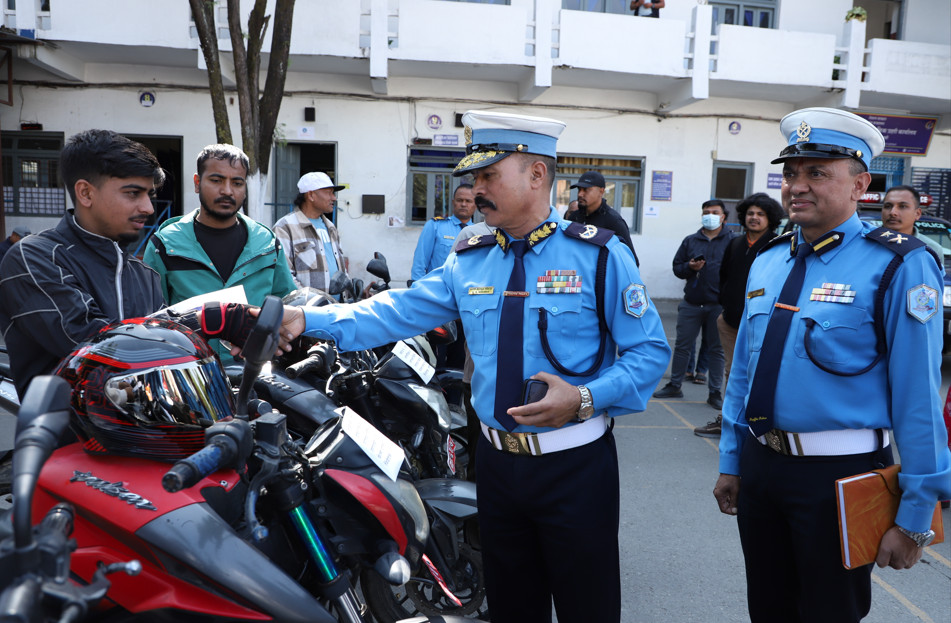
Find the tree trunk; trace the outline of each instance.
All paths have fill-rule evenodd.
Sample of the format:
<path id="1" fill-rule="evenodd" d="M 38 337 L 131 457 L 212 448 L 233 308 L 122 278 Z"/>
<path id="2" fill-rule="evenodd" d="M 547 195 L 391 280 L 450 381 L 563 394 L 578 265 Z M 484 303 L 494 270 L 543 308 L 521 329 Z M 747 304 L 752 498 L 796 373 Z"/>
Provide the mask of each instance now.
<path id="1" fill-rule="evenodd" d="M 252 218 L 269 224 L 273 217 L 266 209 L 266 203 L 269 162 L 277 120 L 284 93 L 288 61 L 295 0 L 276 0 L 274 12 L 274 28 L 265 85 L 262 96 L 259 84 L 261 51 L 271 16 L 265 14 L 267 0 L 256 0 L 248 19 L 248 31 L 244 32 L 241 22 L 240 0 L 227 0 L 227 15 L 232 46 L 241 125 L 242 148 L 249 157 L 248 194 L 248 215 Z M 214 17 L 214 0 L 189 0 L 194 15 L 202 50 L 206 61 L 219 143 L 233 143 L 225 104 Z"/>
<path id="2" fill-rule="evenodd" d="M 215 124 L 217 142 L 231 144 L 232 140 L 229 119 L 225 102 L 217 40 L 217 35 L 214 16 L 214 0 L 189 0 L 204 58 L 206 63 Z"/>

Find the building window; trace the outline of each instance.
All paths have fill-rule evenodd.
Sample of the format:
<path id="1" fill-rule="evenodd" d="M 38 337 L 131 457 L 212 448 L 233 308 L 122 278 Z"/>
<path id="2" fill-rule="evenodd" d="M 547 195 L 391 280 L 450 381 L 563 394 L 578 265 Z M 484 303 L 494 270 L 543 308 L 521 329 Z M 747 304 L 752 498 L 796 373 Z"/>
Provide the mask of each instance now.
<path id="1" fill-rule="evenodd" d="M 58 172 L 59 156 L 65 137 L 60 133 L 25 132 L 5 132 L 1 138 L 4 210 L 6 215 L 59 216 L 63 214 L 66 206 L 65 192 Z"/>
<path id="2" fill-rule="evenodd" d="M 712 20 L 714 32 L 719 24 L 727 24 L 765 28 L 773 28 L 775 24 L 775 14 L 776 0 L 753 0 L 741 2 L 725 2 L 712 0 L 708 3 L 712 6 Z"/>
<path id="3" fill-rule="evenodd" d="M 727 214 L 727 224 L 735 222 L 735 206 L 743 199 L 752 193 L 753 163 L 724 162 L 718 161 L 713 164 L 712 198 L 721 199 L 725 205 Z"/>
<path id="4" fill-rule="evenodd" d="M 570 188 L 584 172 L 591 170 L 599 171 L 605 178 L 605 200 L 610 206 L 619 211 L 627 223 L 632 233 L 640 233 L 642 225 L 642 215 L 640 203 L 640 190 L 643 179 L 643 161 L 639 158 L 624 158 L 604 156 L 558 155 L 556 179 L 553 191 L 553 204 L 560 215 L 564 214 L 570 201 L 577 198 L 577 190 Z"/>
<path id="5" fill-rule="evenodd" d="M 947 169 L 923 167 L 911 167 L 911 183 L 920 193 L 930 195 L 933 202 L 928 211 L 947 220 L 951 215 L 951 169 Z"/>
<path id="6" fill-rule="evenodd" d="M 630 0 L 562 0 L 562 9 L 592 12 L 598 12 L 618 14 L 632 14 L 630 7 Z"/>
<path id="7" fill-rule="evenodd" d="M 416 146 L 409 149 L 409 172 L 406 224 L 411 225 L 421 225 L 435 217 L 448 217 L 452 212 L 452 194 L 457 186 L 467 180 L 468 175 L 457 179 L 450 174 L 456 165 L 465 155 L 465 151 L 461 149 L 443 148 L 427 146 Z"/>

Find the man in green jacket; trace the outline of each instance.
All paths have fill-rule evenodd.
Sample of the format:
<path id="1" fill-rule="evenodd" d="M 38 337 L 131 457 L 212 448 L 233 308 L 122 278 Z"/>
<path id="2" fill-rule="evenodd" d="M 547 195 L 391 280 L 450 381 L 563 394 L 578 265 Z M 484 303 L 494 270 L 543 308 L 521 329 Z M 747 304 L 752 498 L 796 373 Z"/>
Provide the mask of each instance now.
<path id="1" fill-rule="evenodd" d="M 198 156 L 194 182 L 200 205 L 198 210 L 166 221 L 151 238 L 143 258 L 145 262 L 159 273 L 165 299 L 171 305 L 194 296 L 233 286 L 244 286 L 248 304 L 261 305 L 268 294 L 283 296 L 296 288 L 284 253 L 272 231 L 263 225 L 245 216 L 240 210 L 246 204 L 249 161 L 245 153 L 233 145 L 217 144 L 205 147 Z M 225 361 L 230 359 L 227 350 L 215 343 L 216 349 Z"/>

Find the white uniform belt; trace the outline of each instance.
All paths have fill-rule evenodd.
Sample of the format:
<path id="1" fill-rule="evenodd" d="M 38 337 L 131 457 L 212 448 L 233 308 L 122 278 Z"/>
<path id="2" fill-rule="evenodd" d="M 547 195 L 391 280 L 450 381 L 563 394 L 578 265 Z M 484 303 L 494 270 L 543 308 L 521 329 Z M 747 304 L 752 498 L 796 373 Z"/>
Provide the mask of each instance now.
<path id="1" fill-rule="evenodd" d="M 762 444 L 779 453 L 790 456 L 830 456 L 868 453 L 879 449 L 879 437 L 877 429 L 859 429 L 796 433 L 773 429 L 756 439 Z M 882 447 L 887 447 L 890 442 L 888 430 L 882 430 Z"/>
<path id="2" fill-rule="evenodd" d="M 513 454 L 520 454 L 538 456 L 582 446 L 598 439 L 604 434 L 608 427 L 608 416 L 603 414 L 592 418 L 582 423 L 563 427 L 555 430 L 539 433 L 513 433 L 488 427 L 485 423 L 481 423 L 483 433 L 489 442 L 498 450 Z"/>

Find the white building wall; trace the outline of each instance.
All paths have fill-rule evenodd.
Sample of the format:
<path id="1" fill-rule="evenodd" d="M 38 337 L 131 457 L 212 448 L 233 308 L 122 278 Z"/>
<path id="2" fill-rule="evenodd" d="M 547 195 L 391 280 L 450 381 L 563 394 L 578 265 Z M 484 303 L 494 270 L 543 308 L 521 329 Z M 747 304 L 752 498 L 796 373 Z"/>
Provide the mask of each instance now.
<path id="1" fill-rule="evenodd" d="M 904 0 L 903 31 L 900 36 L 904 40 L 947 45 L 949 41 L 949 25 L 951 25 L 951 3 L 946 0 Z"/>

